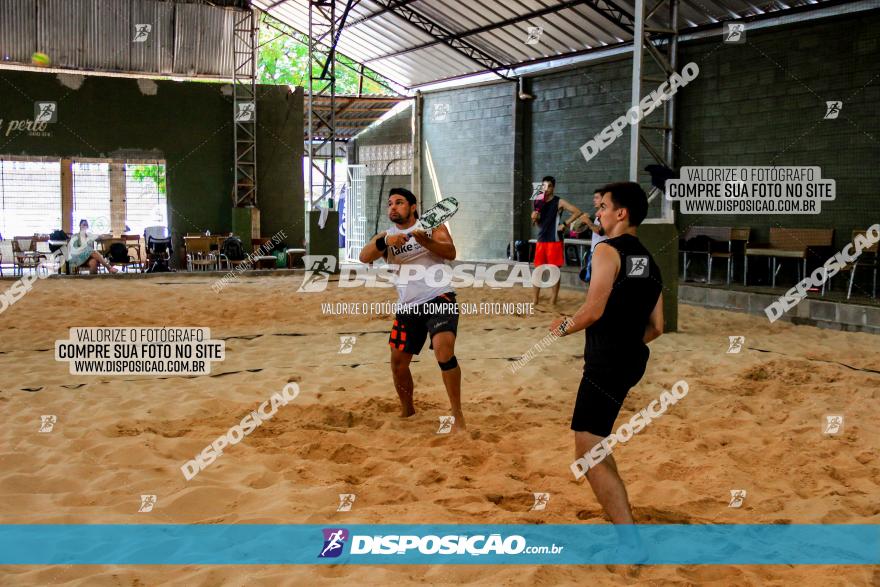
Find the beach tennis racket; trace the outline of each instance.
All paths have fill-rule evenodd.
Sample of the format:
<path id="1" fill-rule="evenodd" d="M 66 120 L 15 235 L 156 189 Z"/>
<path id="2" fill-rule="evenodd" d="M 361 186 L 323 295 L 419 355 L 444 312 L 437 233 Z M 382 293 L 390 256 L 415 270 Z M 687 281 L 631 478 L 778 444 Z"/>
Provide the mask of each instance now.
<path id="1" fill-rule="evenodd" d="M 423 213 L 418 220 L 417 223 L 422 230 L 427 230 L 436 228 L 445 222 L 457 212 L 459 207 L 458 201 L 454 198 L 450 197 L 446 197 L 438 202 L 437 204 Z"/>

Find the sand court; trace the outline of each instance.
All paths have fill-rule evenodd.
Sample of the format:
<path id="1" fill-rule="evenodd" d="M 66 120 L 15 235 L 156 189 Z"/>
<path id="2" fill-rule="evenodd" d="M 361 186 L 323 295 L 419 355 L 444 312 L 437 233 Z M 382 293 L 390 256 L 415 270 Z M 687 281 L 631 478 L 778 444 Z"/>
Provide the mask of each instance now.
<path id="1" fill-rule="evenodd" d="M 532 315 L 462 317 L 456 351 L 463 373 L 463 394 L 468 433 L 437 435 L 438 419 L 448 413 L 448 401 L 427 347 L 413 362 L 416 415 L 403 420 L 390 379 L 387 341 L 390 316 L 323 316 L 321 302 L 385 301 L 389 294 L 376 290 L 347 291 L 330 288 L 323 294 L 296 293 L 302 277 L 247 277 L 205 303 L 211 280 L 164 275 L 161 279 L 89 279 L 76 283 L 80 295 L 69 299 L 69 280 L 45 280 L 4 315 L 0 360 L 2 405 L 0 511 L 5 523 L 355 524 L 360 523 L 606 523 L 602 510 L 585 484 L 573 481 L 569 413 L 582 366 L 583 338 L 561 338 L 514 373 L 507 367 L 541 339 L 555 314 L 540 309 Z M 876 524 L 880 519 L 877 503 L 880 375 L 880 344 L 874 336 L 789 325 L 771 327 L 756 316 L 681 306 L 681 330 L 656 341 L 644 380 L 627 396 L 618 425 L 682 378 L 691 386 L 688 395 L 615 452 L 640 523 Z M 239 583 L 300 584 L 304 580 L 416 583 L 431 580 L 493 584 L 568 583 L 580 576 L 574 567 L 437 567 L 156 567 L 146 570 L 129 567 L 5 567 L 15 583 L 109 584 L 109 576 L 175 584 Z M 54 341 L 67 338 L 69 327 L 122 325 L 208 327 L 212 338 L 225 340 L 226 357 L 205 376 L 74 376 L 53 355 Z M 865 585 L 877 580 L 876 569 L 865 567 L 660 567 L 642 569 L 639 580 L 707 583 L 736 576 L 742 584 L 835 581 Z M 187 482 L 179 467 L 291 381 L 301 393 Z M 636 581 L 621 566 L 593 573 L 602 585 Z M 825 414 L 845 414 L 845 431 L 834 437 L 821 433 Z M 492 290 L 492 300 L 515 303 L 527 300 L 527 289 Z M 574 310 L 583 294 L 563 290 L 561 309 Z M 459 302 L 484 301 L 487 291 L 461 289 Z M 746 335 L 741 353 L 728 354 L 728 334 Z M 531 511 L 535 491 L 551 494 L 545 510 Z M 338 513 L 339 494 L 356 494 L 352 510 Z M 741 508 L 729 507 L 731 489 L 748 490 Z M 58 417 L 51 432 L 39 432 L 42 414 Z M 139 512 L 141 495 L 156 495 L 153 511 Z M 357 336 L 350 353 L 340 353 L 340 336 Z M 150 315 L 126 311 L 125 305 L 150 308 Z"/>

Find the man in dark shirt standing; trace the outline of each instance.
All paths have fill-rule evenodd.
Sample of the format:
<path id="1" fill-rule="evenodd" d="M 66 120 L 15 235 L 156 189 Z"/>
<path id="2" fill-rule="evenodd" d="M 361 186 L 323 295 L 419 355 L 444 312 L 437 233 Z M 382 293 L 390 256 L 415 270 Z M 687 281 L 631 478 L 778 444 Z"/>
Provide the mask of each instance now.
<path id="1" fill-rule="evenodd" d="M 531 216 L 532 222 L 539 227 L 534 260 L 535 267 L 547 264 L 561 267 L 565 265 L 563 243 L 559 235 L 559 231 L 567 231 L 573 220 L 582 214 L 578 208 L 566 200 L 555 195 L 555 178 L 551 176 L 545 176 L 542 181 L 541 197 L 534 201 L 535 209 Z M 551 305 L 556 305 L 560 284 L 558 280 L 552 287 Z M 540 288 L 534 286 L 533 302 L 536 306 L 539 301 Z M 571 214 L 565 222 L 560 223 L 560 215 L 566 210 Z"/>
<path id="2" fill-rule="evenodd" d="M 644 374 L 649 355 L 647 344 L 663 333 L 662 281 L 659 269 L 649 252 L 636 237 L 637 228 L 647 215 L 647 196 L 638 184 L 630 182 L 608 184 L 599 190 L 602 194 L 597 216 L 606 240 L 598 244 L 593 254 L 592 275 L 586 301 L 571 318 L 560 318 L 550 328 L 562 336 L 585 329 L 584 369 L 570 427 L 575 433 L 575 459 L 582 457 L 609 435 L 628 391 L 637 384 Z M 589 483 L 611 521 L 616 524 L 633 524 L 633 518 L 625 487 L 612 456 L 608 455 L 585 473 Z"/>

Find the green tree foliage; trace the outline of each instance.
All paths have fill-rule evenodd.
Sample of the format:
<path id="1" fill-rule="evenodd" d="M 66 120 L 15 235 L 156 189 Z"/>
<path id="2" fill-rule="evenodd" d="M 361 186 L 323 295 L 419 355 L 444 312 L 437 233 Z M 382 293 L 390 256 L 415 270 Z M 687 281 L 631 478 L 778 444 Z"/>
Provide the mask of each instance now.
<path id="1" fill-rule="evenodd" d="M 148 179 L 152 180 L 157 187 L 160 194 L 166 194 L 166 182 L 165 165 L 157 164 L 150 165 L 145 163 L 144 165 L 135 165 L 132 169 L 132 176 L 135 181 L 143 182 Z"/>
<path id="2" fill-rule="evenodd" d="M 257 83 L 308 87 L 308 50 L 306 42 L 306 36 L 291 29 L 270 16 L 264 14 L 259 29 L 257 75 Z M 336 52 L 336 94 L 357 94 L 359 79 L 358 71 L 359 66 L 354 61 Z M 388 84 L 386 80 L 368 68 L 365 72 L 362 94 L 390 94 L 391 92 L 375 80 Z M 320 75 L 320 69 L 315 63 L 314 76 Z M 279 31 L 286 31 L 290 34 L 283 34 Z"/>

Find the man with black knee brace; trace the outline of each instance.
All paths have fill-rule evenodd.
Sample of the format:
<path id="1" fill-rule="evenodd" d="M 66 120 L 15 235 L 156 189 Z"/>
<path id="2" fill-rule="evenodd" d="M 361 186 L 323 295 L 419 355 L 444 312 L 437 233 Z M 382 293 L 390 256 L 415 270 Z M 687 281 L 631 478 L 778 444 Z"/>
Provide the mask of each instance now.
<path id="1" fill-rule="evenodd" d="M 446 260 L 455 260 L 456 250 L 449 231 L 442 225 L 432 230 L 423 230 L 416 223 L 418 216 L 415 196 L 407 188 L 390 189 L 388 200 L 388 216 L 393 224 L 387 231 L 378 233 L 360 252 L 360 262 L 370 263 L 384 256 L 389 264 L 398 265 L 401 273 L 397 283 L 400 311 L 396 313 L 390 335 L 392 375 L 401 404 L 401 417 L 408 417 L 415 414 L 413 398 L 413 381 L 409 365 L 414 354 L 419 354 L 428 336 L 441 371 L 454 419 L 451 432 L 465 431 L 465 423 L 460 400 L 461 374 L 454 352 L 458 321 L 458 310 L 455 292 L 449 280 L 441 277 L 452 273 L 438 271 L 445 268 Z"/>

